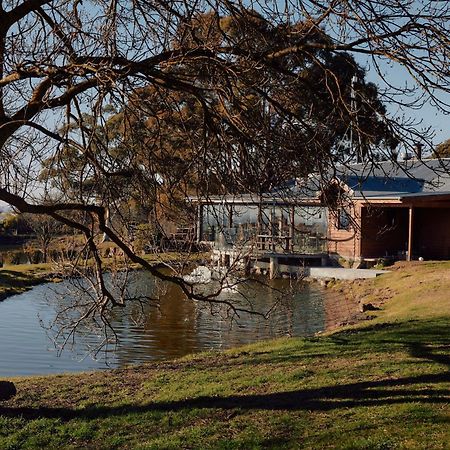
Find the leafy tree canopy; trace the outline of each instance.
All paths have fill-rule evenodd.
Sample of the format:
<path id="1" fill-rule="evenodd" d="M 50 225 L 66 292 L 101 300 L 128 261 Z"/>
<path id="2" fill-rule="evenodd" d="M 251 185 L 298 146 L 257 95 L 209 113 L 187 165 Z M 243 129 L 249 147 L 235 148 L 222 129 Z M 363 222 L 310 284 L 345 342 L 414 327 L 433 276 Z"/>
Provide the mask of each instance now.
<path id="1" fill-rule="evenodd" d="M 447 140 L 437 145 L 434 151 L 434 155 L 437 157 L 442 158 L 450 158 L 450 139 L 447 139 Z"/>
<path id="2" fill-rule="evenodd" d="M 72 2 L 65 0 L 7 0 L 0 6 L 0 199 L 24 213 L 45 214 L 82 233 L 86 244 L 86 260 L 93 261 L 94 294 L 87 317 L 99 315 L 104 319 L 109 307 L 125 304 L 125 289 L 115 296 L 105 283 L 97 236 L 107 235 L 126 257 L 159 278 L 174 281 L 192 298 L 211 301 L 182 280 L 175 266 L 170 274 L 148 263 L 135 250 L 127 234 L 127 205 L 138 199 L 154 214 L 159 206 L 188 203 L 190 194 L 262 192 L 292 177 L 304 177 L 312 171 L 325 175 L 336 164 L 356 160 L 345 143 L 350 123 L 361 155 L 370 160 L 388 157 L 398 141 L 407 147 L 421 141 L 430 151 L 433 134 L 403 114 L 406 106 L 419 109 L 426 103 L 449 114 L 450 79 L 448 70 L 450 3 L 427 0 L 314 1 L 298 0 L 281 4 L 277 1 L 251 2 L 202 0 L 194 2 L 171 0 L 87 0 Z M 355 62 L 357 56 L 365 58 L 384 84 L 379 89 L 365 81 L 364 72 Z M 42 200 L 51 191 L 57 191 L 57 200 L 49 204 Z M 406 76 L 399 83 L 389 75 L 398 71 Z M 359 80 L 352 95 L 351 80 L 355 74 Z"/>

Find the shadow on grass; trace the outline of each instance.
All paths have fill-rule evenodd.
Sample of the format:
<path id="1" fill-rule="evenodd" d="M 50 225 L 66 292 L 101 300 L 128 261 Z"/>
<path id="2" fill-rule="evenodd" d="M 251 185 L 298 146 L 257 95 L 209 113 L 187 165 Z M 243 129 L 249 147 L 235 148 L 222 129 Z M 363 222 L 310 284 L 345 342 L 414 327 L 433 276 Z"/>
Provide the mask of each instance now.
<path id="1" fill-rule="evenodd" d="M 331 356 L 353 354 L 357 351 L 362 353 L 375 352 L 380 354 L 391 353 L 394 349 L 407 350 L 414 357 L 425 359 L 450 366 L 450 321 L 447 317 L 443 319 L 413 320 L 403 322 L 381 323 L 375 323 L 361 328 L 357 328 L 340 331 L 328 336 L 321 336 L 301 338 L 302 343 L 297 347 L 293 346 L 281 352 L 254 352 L 248 353 L 251 357 L 244 361 L 236 357 L 239 364 L 248 366 L 261 363 L 268 364 L 291 363 L 298 361 L 304 362 L 309 359 L 324 358 Z M 447 353 L 446 355 L 434 353 L 436 350 Z M 231 364 L 228 360 L 224 365 Z"/>
<path id="2" fill-rule="evenodd" d="M 186 409 L 199 409 L 206 408 L 228 410 L 233 409 L 290 410 L 328 411 L 342 408 L 389 405 L 404 403 L 437 404 L 448 404 L 450 400 L 450 389 L 438 387 L 440 383 L 450 383 L 450 371 L 445 373 L 421 375 L 420 376 L 352 383 L 292 391 L 250 395 L 218 397 L 205 396 L 191 399 L 168 402 L 157 402 L 144 405 L 124 405 L 116 407 L 92 407 L 80 410 L 64 408 L 16 408 L 0 407 L 0 415 L 9 416 L 19 416 L 29 419 L 46 417 L 67 420 L 77 418 L 88 419 L 137 413 L 142 413 L 155 411 L 168 412 L 174 412 Z"/>
<path id="3" fill-rule="evenodd" d="M 36 274 L 11 270 L 3 269 L 0 272 L 0 285 L 17 286 L 31 285 L 37 282 L 36 278 Z"/>
<path id="4" fill-rule="evenodd" d="M 365 336 L 366 330 L 358 336 L 342 333 L 332 338 L 338 347 L 342 344 L 355 344 L 354 338 L 377 345 L 381 342 L 387 346 L 400 345 L 414 358 L 419 361 L 427 361 L 441 367 L 440 372 L 397 378 L 386 378 L 378 380 L 364 381 L 291 391 L 246 395 L 232 395 L 223 397 L 207 396 L 168 402 L 157 402 L 140 405 L 126 404 L 119 406 L 110 406 L 90 407 L 83 409 L 59 408 L 31 408 L 0 405 L 0 416 L 19 416 L 29 419 L 46 417 L 67 420 L 78 418 L 87 419 L 124 415 L 132 413 L 161 412 L 175 412 L 183 410 L 206 408 L 228 410 L 236 409 L 245 410 L 291 410 L 328 411 L 342 408 L 378 406 L 410 403 L 425 404 L 439 404 L 444 405 L 450 403 L 450 343 L 447 322 L 434 322 L 434 326 L 409 323 L 407 329 L 398 325 L 374 326 L 377 331 L 387 331 L 381 335 Z"/>
<path id="5" fill-rule="evenodd" d="M 449 318 L 443 317 L 444 318 L 415 319 L 399 322 L 370 323 L 366 326 L 361 328 L 355 328 L 336 332 L 329 337 L 334 341 L 344 344 L 351 342 L 356 338 L 360 341 L 367 341 L 380 342 L 387 338 L 393 339 L 394 338 L 400 343 L 417 340 L 437 342 L 436 340 L 450 342 L 450 337 Z"/>

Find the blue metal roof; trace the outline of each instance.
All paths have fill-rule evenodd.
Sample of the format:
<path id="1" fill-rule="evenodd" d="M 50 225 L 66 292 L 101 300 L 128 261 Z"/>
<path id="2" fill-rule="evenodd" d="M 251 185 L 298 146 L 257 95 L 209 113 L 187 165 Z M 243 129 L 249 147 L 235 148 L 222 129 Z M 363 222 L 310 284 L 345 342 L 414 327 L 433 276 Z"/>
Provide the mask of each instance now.
<path id="1" fill-rule="evenodd" d="M 414 193 L 420 193 L 423 189 L 424 181 L 402 177 L 393 178 L 369 176 L 363 179 L 360 178 L 355 175 L 340 177 L 340 180 L 346 184 L 356 195 L 361 194 L 368 197 Z"/>
<path id="2" fill-rule="evenodd" d="M 262 200 L 266 202 L 296 201 L 302 199 L 315 202 L 326 187 L 337 180 L 348 187 L 355 198 L 370 198 L 399 199 L 410 196 L 450 195 L 450 158 L 438 160 L 434 159 L 399 161 L 369 162 L 336 166 L 322 177 L 317 174 L 312 174 L 306 179 L 289 180 L 284 184 L 260 197 L 254 194 L 231 196 L 220 196 L 209 198 L 209 203 L 218 203 L 222 202 L 254 204 L 258 203 Z"/>
<path id="3" fill-rule="evenodd" d="M 414 194 L 416 195 L 433 193 L 438 194 L 450 194 L 450 159 L 431 159 L 429 160 L 421 160 L 374 162 L 350 165 L 336 168 L 335 177 L 347 185 L 354 193 L 355 197 L 400 197 L 404 195 Z"/>

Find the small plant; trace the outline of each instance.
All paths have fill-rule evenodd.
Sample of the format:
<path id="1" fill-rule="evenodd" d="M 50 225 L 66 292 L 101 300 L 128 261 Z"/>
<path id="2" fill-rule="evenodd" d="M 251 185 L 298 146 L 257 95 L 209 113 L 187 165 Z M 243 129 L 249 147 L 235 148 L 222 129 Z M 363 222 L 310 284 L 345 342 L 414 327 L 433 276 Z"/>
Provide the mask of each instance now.
<path id="1" fill-rule="evenodd" d="M 148 223 L 144 223 L 136 226 L 134 233 L 135 234 L 134 245 L 135 251 L 139 253 L 146 253 L 149 249 L 155 245 L 156 241 L 156 232 L 155 228 L 152 224 Z"/>
<path id="2" fill-rule="evenodd" d="M 392 261 L 386 258 L 379 258 L 378 260 L 377 258 L 376 264 L 372 267 L 377 270 L 382 270 L 391 265 L 392 265 Z"/>

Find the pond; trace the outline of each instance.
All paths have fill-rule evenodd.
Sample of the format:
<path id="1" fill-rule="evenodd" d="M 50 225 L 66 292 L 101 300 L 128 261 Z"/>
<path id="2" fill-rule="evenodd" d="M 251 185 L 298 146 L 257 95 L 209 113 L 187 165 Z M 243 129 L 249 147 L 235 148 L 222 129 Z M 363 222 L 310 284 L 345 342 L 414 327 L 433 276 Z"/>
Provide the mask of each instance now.
<path id="1" fill-rule="evenodd" d="M 61 353 L 53 342 L 48 326 L 54 319 L 58 311 L 67 307 L 70 301 L 60 294 L 69 290 L 68 282 L 40 285 L 27 292 L 7 299 L 0 303 L 0 377 L 70 372 L 122 367 L 127 365 L 178 357 L 205 350 L 224 349 L 273 337 L 311 335 L 326 328 L 329 317 L 330 298 L 326 291 L 316 286 L 298 282 L 293 284 L 288 280 L 274 280 L 271 284 L 272 289 L 267 289 L 257 280 L 250 280 L 237 288 L 221 294 L 222 299 L 237 300 L 245 295 L 258 311 L 266 311 L 277 304 L 268 320 L 256 315 L 243 314 L 232 322 L 220 312 L 200 303 L 187 300 L 177 286 L 164 284 L 159 308 L 145 306 L 142 310 L 139 304 L 133 303 L 115 312 L 110 320 L 117 334 L 118 343 L 105 346 L 100 352 L 94 353 L 103 338 L 96 333 L 83 332 L 74 342 L 68 342 Z M 161 292 L 161 285 L 144 272 L 136 272 L 131 283 L 133 289 L 147 295 Z"/>

